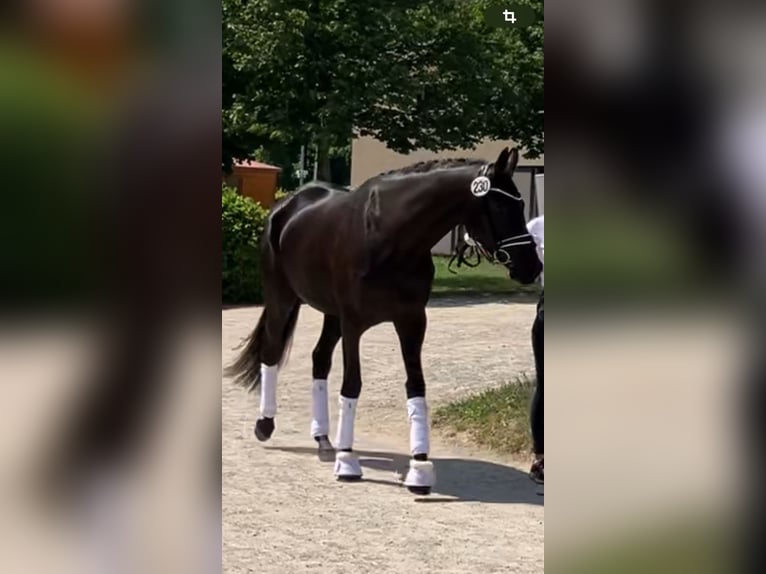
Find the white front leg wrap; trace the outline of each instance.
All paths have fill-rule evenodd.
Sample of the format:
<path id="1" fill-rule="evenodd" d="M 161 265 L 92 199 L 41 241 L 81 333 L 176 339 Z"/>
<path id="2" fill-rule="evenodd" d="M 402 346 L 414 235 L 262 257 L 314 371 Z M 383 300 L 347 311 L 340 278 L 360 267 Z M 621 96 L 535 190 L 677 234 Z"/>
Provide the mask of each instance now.
<path id="1" fill-rule="evenodd" d="M 428 408 L 425 397 L 416 397 L 407 400 L 407 405 L 408 417 L 410 424 L 410 446 L 412 455 L 423 454 L 428 454 L 430 450 L 429 431 Z"/>
<path id="2" fill-rule="evenodd" d="M 260 412 L 261 416 L 265 418 L 274 418 L 277 412 L 276 390 L 278 370 L 278 365 L 268 366 L 261 363 L 261 380 L 260 385 L 261 389 Z"/>
<path id="3" fill-rule="evenodd" d="M 311 437 L 325 436 L 329 436 L 329 419 L 328 396 L 328 387 L 327 380 L 318 379 L 314 379 L 312 387 L 312 410 Z"/>
<path id="4" fill-rule="evenodd" d="M 352 399 L 341 396 L 339 400 L 339 421 L 336 438 L 336 450 L 352 449 L 354 440 L 354 425 L 357 403 L 358 399 Z"/>

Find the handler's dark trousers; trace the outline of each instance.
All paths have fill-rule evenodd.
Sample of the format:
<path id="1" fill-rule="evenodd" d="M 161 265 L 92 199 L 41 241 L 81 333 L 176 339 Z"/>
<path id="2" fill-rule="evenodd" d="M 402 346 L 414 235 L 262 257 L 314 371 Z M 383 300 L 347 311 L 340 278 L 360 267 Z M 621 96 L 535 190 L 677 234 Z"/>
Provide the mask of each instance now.
<path id="1" fill-rule="evenodd" d="M 544 368 L 543 354 L 544 340 L 544 291 L 537 306 L 537 314 L 532 329 L 532 342 L 535 364 L 537 384 L 531 405 L 530 419 L 534 453 L 540 455 L 544 454 L 544 415 L 543 386 L 544 376 L 543 372 Z"/>

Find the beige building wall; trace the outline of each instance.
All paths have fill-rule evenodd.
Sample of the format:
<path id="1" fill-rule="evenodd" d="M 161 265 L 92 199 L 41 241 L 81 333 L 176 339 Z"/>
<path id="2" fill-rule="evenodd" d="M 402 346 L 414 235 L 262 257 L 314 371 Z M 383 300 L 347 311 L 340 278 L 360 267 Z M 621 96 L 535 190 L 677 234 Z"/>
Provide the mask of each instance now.
<path id="1" fill-rule="evenodd" d="M 437 152 L 417 150 L 409 154 L 401 154 L 391 150 L 383 143 L 371 137 L 361 137 L 353 140 L 351 155 L 351 186 L 356 187 L 373 177 L 383 172 L 403 167 L 422 161 L 453 157 L 460 157 L 484 159 L 490 162 L 496 159 L 503 147 L 513 146 L 513 142 L 507 142 L 486 140 L 471 150 L 462 149 Z M 531 173 L 517 172 L 513 178 L 524 199 L 526 206 L 530 206 Z M 434 248 L 433 252 L 439 254 L 449 254 L 451 250 L 451 234 L 447 234 Z M 531 160 L 521 156 L 518 166 L 544 166 L 544 157 Z"/>
<path id="2" fill-rule="evenodd" d="M 461 157 L 485 159 L 489 162 L 495 160 L 504 146 L 512 146 L 514 142 L 500 142 L 488 140 L 479 144 L 474 150 L 453 150 L 434 152 L 423 150 L 417 150 L 409 154 L 401 154 L 391 150 L 383 143 L 371 137 L 361 137 L 353 140 L 351 156 L 351 187 L 357 187 L 368 179 L 383 172 L 403 167 L 417 162 L 450 157 Z M 532 161 L 521 156 L 519 166 L 544 166 L 544 156 Z M 517 183 L 518 188 L 522 186 Z"/>

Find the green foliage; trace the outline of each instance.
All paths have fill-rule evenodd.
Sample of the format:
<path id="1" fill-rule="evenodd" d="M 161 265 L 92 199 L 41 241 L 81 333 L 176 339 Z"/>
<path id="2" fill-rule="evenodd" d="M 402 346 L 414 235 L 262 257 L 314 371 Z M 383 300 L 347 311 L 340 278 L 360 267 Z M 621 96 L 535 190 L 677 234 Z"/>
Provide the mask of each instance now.
<path id="1" fill-rule="evenodd" d="M 251 303 L 259 303 L 262 299 L 262 282 L 260 270 L 260 241 L 268 215 L 267 211 L 259 204 L 229 188 L 224 186 L 222 193 L 222 292 L 223 302 L 228 304 Z"/>
<path id="2" fill-rule="evenodd" d="M 42 51 L 30 50 L 5 35 L 0 42 L 0 169 L 3 176 L 3 198 L 0 210 L 0 297 L 12 308 L 24 303 L 48 304 L 88 300 L 99 287 L 98 281 L 103 275 L 104 241 L 96 237 L 104 224 L 103 207 L 114 199 L 99 187 L 102 177 L 94 177 L 94 166 L 103 167 L 99 150 L 103 129 L 99 123 L 99 108 L 90 94 Z"/>
<path id="3" fill-rule="evenodd" d="M 678 223 L 669 215 L 647 214 L 635 209 L 629 213 L 602 207 L 591 211 L 586 215 L 571 212 L 568 218 L 549 230 L 548 244 L 555 245 L 548 281 L 557 289 L 557 298 L 570 304 L 586 301 L 596 302 L 599 309 L 607 309 L 609 304 L 630 301 L 653 305 L 668 302 L 689 304 L 699 296 L 709 297 L 716 284 L 710 274 L 709 260 L 695 261 L 694 247 L 679 231 Z"/>
<path id="4" fill-rule="evenodd" d="M 299 171 L 300 167 L 300 142 L 286 143 L 274 142 L 267 146 L 257 148 L 252 154 L 255 159 L 282 168 L 279 178 L 280 187 L 291 190 L 299 187 L 300 183 Z M 328 156 L 330 164 L 329 177 L 319 177 L 325 181 L 340 185 L 350 185 L 350 156 L 351 146 L 349 144 L 344 146 L 333 146 L 329 149 Z M 304 182 L 313 180 L 315 157 L 315 150 L 312 146 L 305 151 L 305 163 L 304 168 L 307 172 Z"/>
<path id="5" fill-rule="evenodd" d="M 224 164 L 234 157 L 252 154 L 257 147 L 319 145 L 320 178 L 328 177 L 331 147 L 347 146 L 353 135 L 371 135 L 404 154 L 418 148 L 434 150 L 472 146 L 487 137 L 513 139 L 528 148 L 532 157 L 542 152 L 543 140 L 543 0 L 526 0 L 538 17 L 537 24 L 513 29 L 489 27 L 482 17 L 491 0 L 426 0 L 416 3 L 403 0 L 360 2 L 349 0 L 254 0 L 223 0 L 223 96 Z"/>
<path id="6" fill-rule="evenodd" d="M 442 256 L 433 256 L 435 272 L 432 290 L 432 296 L 472 295 L 507 295 L 523 293 L 537 293 L 541 290 L 539 283 L 524 285 L 510 279 L 506 268 L 500 265 L 495 265 L 484 260 L 476 267 L 463 266 L 454 270 L 458 273 L 451 273 L 448 268 L 449 258 Z"/>
<path id="7" fill-rule="evenodd" d="M 436 410 L 433 417 L 433 427 L 468 436 L 471 440 L 482 446 L 501 452 L 513 454 L 528 452 L 531 446 L 529 430 L 529 407 L 535 384 L 526 378 L 519 381 L 508 383 L 500 387 L 486 390 L 462 400 L 447 405 Z"/>
<path id="8" fill-rule="evenodd" d="M 730 570 L 730 551 L 735 546 L 737 528 L 732 528 L 726 517 L 702 511 L 698 508 L 682 513 L 677 511 L 671 517 L 663 516 L 661 521 L 641 523 L 629 526 L 626 520 L 624 527 L 598 539 L 598 542 L 580 546 L 575 550 L 554 558 L 551 571 L 567 574 L 642 574 L 650 572 L 654 574 L 716 574 Z"/>

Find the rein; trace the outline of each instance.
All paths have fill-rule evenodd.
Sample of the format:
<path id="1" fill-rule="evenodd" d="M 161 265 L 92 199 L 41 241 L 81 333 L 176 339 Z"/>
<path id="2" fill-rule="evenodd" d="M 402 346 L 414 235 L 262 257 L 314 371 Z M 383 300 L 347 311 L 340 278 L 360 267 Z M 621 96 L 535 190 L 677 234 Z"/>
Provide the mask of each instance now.
<path id="1" fill-rule="evenodd" d="M 449 260 L 447 268 L 450 273 L 457 274 L 457 272 L 453 270 L 453 263 L 457 260 L 457 267 L 464 265 L 470 268 L 476 268 L 481 262 L 481 256 L 480 251 L 476 248 L 475 243 L 468 243 L 470 238 L 466 232 L 465 238 L 457 245 L 455 252 Z M 468 259 L 471 255 L 476 257 L 475 263 L 470 263 Z"/>

